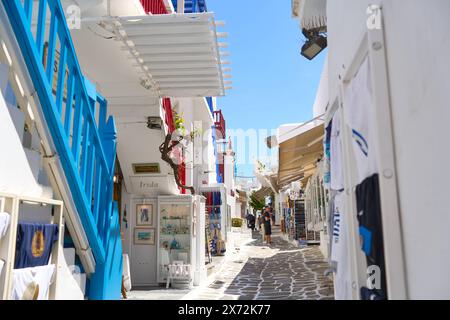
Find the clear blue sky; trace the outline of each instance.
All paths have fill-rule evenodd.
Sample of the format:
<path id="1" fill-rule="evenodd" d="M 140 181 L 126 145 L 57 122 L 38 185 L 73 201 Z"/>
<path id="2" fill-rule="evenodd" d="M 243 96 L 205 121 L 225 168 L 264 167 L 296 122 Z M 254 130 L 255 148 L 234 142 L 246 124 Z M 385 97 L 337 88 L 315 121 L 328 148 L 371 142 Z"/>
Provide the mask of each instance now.
<path id="1" fill-rule="evenodd" d="M 299 21 L 291 18 L 291 0 L 270 1 L 266 0 L 207 0 L 208 11 L 214 12 L 217 20 L 223 20 L 227 23 L 218 30 L 228 32 L 229 36 L 224 41 L 230 45 L 226 50 L 230 52 L 230 56 L 223 59 L 231 61 L 233 88 L 226 97 L 218 98 L 218 106 L 223 110 L 228 129 L 276 129 L 280 124 L 303 122 L 312 118 L 312 110 L 326 52 L 323 52 L 311 62 L 300 55 L 300 49 L 303 43 L 303 39 L 299 25 Z M 253 164 L 238 166 L 238 174 L 252 175 Z"/>

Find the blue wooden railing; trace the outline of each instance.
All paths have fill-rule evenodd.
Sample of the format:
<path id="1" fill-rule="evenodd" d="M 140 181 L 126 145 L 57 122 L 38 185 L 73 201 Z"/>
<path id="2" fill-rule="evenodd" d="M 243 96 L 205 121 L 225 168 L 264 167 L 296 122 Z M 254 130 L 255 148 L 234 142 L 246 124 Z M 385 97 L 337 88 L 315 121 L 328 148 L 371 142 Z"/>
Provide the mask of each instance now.
<path id="1" fill-rule="evenodd" d="M 74 202 L 99 268 L 110 259 L 108 249 L 111 245 L 111 225 L 117 226 L 118 212 L 114 208 L 112 199 L 116 144 L 116 128 L 112 117 L 107 118 L 107 101 L 97 93 L 94 86 L 84 78 L 80 68 L 62 7 L 59 0 L 1 0 L 5 9 L 33 83 L 44 116 L 70 188 Z M 114 252 L 120 259 L 115 262 L 121 265 L 121 252 Z"/>
<path id="2" fill-rule="evenodd" d="M 206 1 L 207 0 L 185 0 L 185 8 L 184 12 L 187 13 L 192 13 L 207 12 Z M 176 12 L 177 9 L 178 0 L 172 0 L 172 3 Z"/>

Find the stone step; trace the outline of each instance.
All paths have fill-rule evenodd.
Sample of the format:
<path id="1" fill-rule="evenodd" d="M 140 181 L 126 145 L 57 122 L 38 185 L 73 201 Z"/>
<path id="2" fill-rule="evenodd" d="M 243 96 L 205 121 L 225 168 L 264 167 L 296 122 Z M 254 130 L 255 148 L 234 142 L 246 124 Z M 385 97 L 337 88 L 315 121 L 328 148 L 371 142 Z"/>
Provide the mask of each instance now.
<path id="1" fill-rule="evenodd" d="M 66 262 L 69 267 L 75 265 L 75 259 L 76 253 L 75 248 L 64 248 L 64 255 Z"/>

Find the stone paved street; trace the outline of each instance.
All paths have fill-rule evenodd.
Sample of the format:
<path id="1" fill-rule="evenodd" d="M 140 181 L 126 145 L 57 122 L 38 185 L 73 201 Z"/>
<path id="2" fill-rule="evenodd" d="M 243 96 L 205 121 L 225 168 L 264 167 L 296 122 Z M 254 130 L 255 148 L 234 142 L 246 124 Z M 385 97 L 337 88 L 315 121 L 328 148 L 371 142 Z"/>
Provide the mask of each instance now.
<path id="1" fill-rule="evenodd" d="M 213 299 L 236 300 L 250 300 L 265 299 L 272 300 L 329 299 L 333 299 L 333 287 L 331 279 L 323 275 L 327 265 L 317 246 L 299 248 L 281 239 L 278 229 L 274 228 L 273 244 L 269 246 L 262 243 L 261 237 L 258 232 L 253 233 L 253 239 L 245 233 L 236 235 L 236 251 L 229 255 L 218 271 L 211 276 L 207 285 L 196 289 L 186 295 L 183 299 Z"/>
<path id="2" fill-rule="evenodd" d="M 324 275 L 327 265 L 318 247 L 314 246 L 299 248 L 282 239 L 278 228 L 274 227 L 273 244 L 269 246 L 263 244 L 260 234 L 255 231 L 252 235 L 248 229 L 241 232 L 233 232 L 230 242 L 234 244 L 234 249 L 230 248 L 229 252 L 209 277 L 205 285 L 190 290 L 181 290 L 157 288 L 129 292 L 128 299 L 149 300 L 255 300 L 261 299 L 276 300 L 333 299 L 333 287 L 332 280 Z"/>

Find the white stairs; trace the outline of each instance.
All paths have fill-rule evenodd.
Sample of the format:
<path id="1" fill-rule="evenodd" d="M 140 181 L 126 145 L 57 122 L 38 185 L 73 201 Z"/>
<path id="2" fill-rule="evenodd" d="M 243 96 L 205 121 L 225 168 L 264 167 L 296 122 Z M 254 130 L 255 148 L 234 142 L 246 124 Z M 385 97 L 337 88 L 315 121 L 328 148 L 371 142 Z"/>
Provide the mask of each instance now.
<path id="1" fill-rule="evenodd" d="M 84 297 L 86 293 L 85 291 L 86 287 L 86 274 L 81 272 L 80 268 L 75 264 L 75 259 L 76 253 L 75 248 L 64 248 L 64 256 L 66 261 L 67 267 L 76 283 L 83 294 Z"/>

